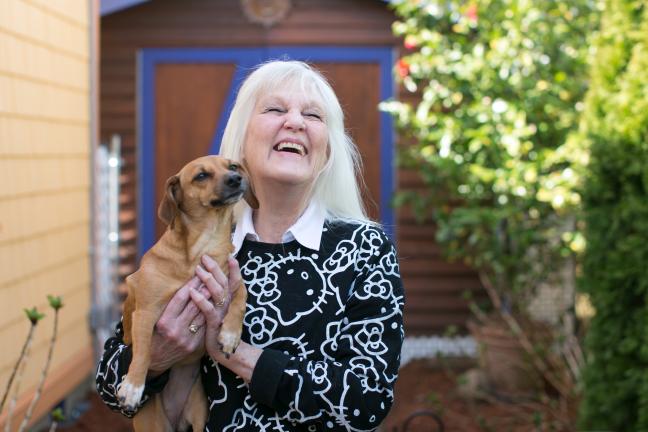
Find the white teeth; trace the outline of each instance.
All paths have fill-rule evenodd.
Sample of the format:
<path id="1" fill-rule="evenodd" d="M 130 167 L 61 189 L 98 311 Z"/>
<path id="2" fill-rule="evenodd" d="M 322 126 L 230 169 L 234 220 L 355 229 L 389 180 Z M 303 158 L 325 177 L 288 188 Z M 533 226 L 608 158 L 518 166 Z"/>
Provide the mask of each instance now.
<path id="1" fill-rule="evenodd" d="M 301 145 L 296 143 L 290 142 L 282 142 L 278 144 L 277 148 L 278 152 L 288 148 L 297 150 L 301 156 L 305 156 L 305 148 Z"/>

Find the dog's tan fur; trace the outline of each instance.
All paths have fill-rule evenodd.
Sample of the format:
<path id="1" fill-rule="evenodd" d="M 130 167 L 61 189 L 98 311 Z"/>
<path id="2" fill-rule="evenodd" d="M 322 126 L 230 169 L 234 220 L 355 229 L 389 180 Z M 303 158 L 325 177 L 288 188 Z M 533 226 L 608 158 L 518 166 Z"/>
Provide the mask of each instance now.
<path id="1" fill-rule="evenodd" d="M 167 180 L 166 192 L 158 212 L 159 216 L 169 227 L 156 244 L 142 257 L 140 269 L 127 278 L 129 293 L 124 306 L 123 323 L 125 344 L 132 344 L 133 356 L 128 372 L 117 393 L 123 406 L 132 410 L 139 404 L 150 364 L 151 342 L 155 325 L 170 300 L 179 288 L 193 277 L 203 255 L 207 254 L 215 260 L 227 276 L 228 272 L 227 257 L 232 253 L 231 232 L 233 220 L 233 205 L 242 195 L 232 195 L 232 172 L 243 173 L 239 190 L 252 207 L 259 207 L 248 183 L 247 177 L 241 166 L 219 156 L 206 156 L 190 162 L 176 175 Z M 220 330 L 219 339 L 223 352 L 230 354 L 234 352 L 240 340 L 247 293 L 242 283 L 235 292 Z M 195 378 L 179 422 L 180 429 L 191 425 L 194 431 L 203 431 L 206 422 L 208 409 L 199 374 L 194 374 Z M 174 431 L 165 414 L 161 395 L 156 395 L 153 400 L 144 405 L 134 418 L 134 427 L 137 432 L 148 431 Z M 180 365 L 195 364 L 198 369 L 200 360 L 204 354 L 204 347 L 182 361 Z"/>

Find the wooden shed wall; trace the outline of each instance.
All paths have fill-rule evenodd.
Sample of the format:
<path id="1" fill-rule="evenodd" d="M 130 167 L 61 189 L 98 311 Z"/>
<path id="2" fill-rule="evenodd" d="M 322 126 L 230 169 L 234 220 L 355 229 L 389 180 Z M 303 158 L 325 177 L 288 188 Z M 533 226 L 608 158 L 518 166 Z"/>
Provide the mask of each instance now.
<path id="1" fill-rule="evenodd" d="M 384 2 L 375 0 L 293 0 L 290 13 L 281 24 L 269 29 L 249 22 L 242 12 L 239 0 L 187 0 L 180 2 L 172 0 L 155 0 L 102 18 L 101 111 L 102 139 L 107 140 L 111 134 L 121 134 L 125 165 L 122 180 L 122 215 L 121 273 L 123 277 L 135 269 L 137 251 L 136 208 L 136 56 L 138 49 L 148 47 L 232 47 L 280 45 L 393 45 L 396 49 L 401 43 L 392 35 L 391 28 L 394 16 Z M 405 320 L 408 334 L 440 333 L 450 324 L 463 324 L 469 313 L 462 294 L 465 289 L 476 290 L 479 286 L 475 276 L 464 267 L 444 262 L 434 244 L 434 231 L 431 225 L 418 226 L 406 212 L 400 212 L 397 223 L 397 239 L 407 297 Z M 415 173 L 401 172 L 398 187 L 420 187 L 421 183 Z"/>
<path id="2" fill-rule="evenodd" d="M 0 1 L 0 343 L 0 387 L 3 391 L 30 327 L 22 309 L 34 306 L 48 315 L 37 328 L 29 362 L 26 368 L 13 425 L 18 425 L 36 384 L 45 361 L 53 326 L 53 313 L 48 306 L 46 294 L 61 295 L 66 306 L 60 312 L 58 342 L 55 349 L 45 394 L 35 412 L 34 419 L 44 414 L 90 373 L 92 366 L 91 341 L 87 321 L 90 304 L 89 227 L 89 164 L 90 142 L 89 119 L 89 13 L 87 1 L 43 0 Z M 0 425 L 4 425 L 4 414 L 0 419 Z"/>

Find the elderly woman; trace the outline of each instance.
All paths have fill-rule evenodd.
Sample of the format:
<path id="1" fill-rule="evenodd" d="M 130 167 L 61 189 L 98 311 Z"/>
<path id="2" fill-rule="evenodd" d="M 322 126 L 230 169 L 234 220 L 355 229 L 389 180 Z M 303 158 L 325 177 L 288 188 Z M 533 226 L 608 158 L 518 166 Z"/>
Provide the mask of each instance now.
<path id="1" fill-rule="evenodd" d="M 229 260 L 230 279 L 206 256 L 195 277 L 179 290 L 156 325 L 151 366 L 144 395 L 161 391 L 168 382 L 168 367 L 203 344 L 208 354 L 203 358 L 200 373 L 209 404 L 208 431 L 363 431 L 376 429 L 391 407 L 403 336 L 402 316 L 403 292 L 395 249 L 378 225 L 365 216 L 358 184 L 358 158 L 355 147 L 344 131 L 343 112 L 331 87 L 320 74 L 302 62 L 276 61 L 264 64 L 250 75 L 240 89 L 222 140 L 221 155 L 245 163 L 260 206 L 255 211 L 245 205 L 233 235 L 236 259 Z M 221 352 L 216 339 L 232 286 L 242 277 L 249 292 L 241 345 L 229 359 Z M 119 325 L 116 336 L 108 341 L 97 374 L 97 389 L 108 405 L 119 410 L 115 394 L 130 359 L 129 347 L 123 344 Z M 178 393 L 166 389 L 168 416 L 174 422 L 173 395 Z M 226 300 L 224 305 L 215 304 L 207 298 Z M 194 333 L 188 330 L 192 324 L 200 329 Z"/>

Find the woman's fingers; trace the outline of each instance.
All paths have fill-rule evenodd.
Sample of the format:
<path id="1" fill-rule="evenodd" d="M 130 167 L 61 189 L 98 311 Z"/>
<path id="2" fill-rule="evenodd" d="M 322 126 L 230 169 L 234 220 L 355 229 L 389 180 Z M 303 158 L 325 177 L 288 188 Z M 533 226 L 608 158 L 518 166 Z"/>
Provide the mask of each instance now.
<path id="1" fill-rule="evenodd" d="M 204 296 L 209 297 L 210 295 L 206 287 L 201 282 L 199 278 L 194 277 L 177 292 L 174 296 L 156 324 L 156 331 L 180 345 L 187 345 L 186 339 L 188 338 L 187 329 L 191 328 L 191 324 L 195 324 L 195 329 L 205 324 L 204 317 L 200 317 L 200 311 L 189 295 L 190 291 L 201 290 Z M 184 301 L 184 307 L 178 314 L 177 309 Z M 192 332 L 192 336 L 196 334 Z"/>
<path id="2" fill-rule="evenodd" d="M 196 274 L 203 283 L 207 288 L 215 305 L 222 306 L 226 295 L 224 287 L 227 286 L 222 284 L 217 281 L 212 273 L 207 271 L 200 266 L 197 266 L 196 270 Z"/>
<path id="3" fill-rule="evenodd" d="M 192 326 L 200 327 L 204 326 L 206 321 L 204 316 L 201 312 L 197 305 L 192 301 L 190 301 L 185 309 L 186 310 L 182 313 L 186 312 L 191 318 L 190 322 Z M 204 285 L 201 285 L 197 292 L 199 292 L 208 299 L 212 296 Z"/>
<path id="4" fill-rule="evenodd" d="M 220 267 L 217 262 L 207 255 L 203 255 L 201 258 L 201 262 L 204 268 L 211 273 L 217 282 L 223 287 L 227 286 L 227 278 Z"/>
<path id="5" fill-rule="evenodd" d="M 195 290 L 191 290 L 189 294 L 196 306 L 201 312 L 196 319 L 205 318 L 205 347 L 209 353 L 213 353 L 218 352 L 223 349 L 222 341 L 219 335 L 221 324 L 229 306 L 232 295 L 240 286 L 242 282 L 241 275 L 238 263 L 235 259 L 228 259 L 228 271 L 229 277 L 225 277 L 219 266 L 209 257 L 203 257 L 201 262 L 209 270 L 205 270 L 201 265 L 196 268 L 196 274 L 203 283 L 211 296 L 211 301 L 207 299 L 205 295 Z"/>
<path id="6" fill-rule="evenodd" d="M 196 317 L 201 313 L 197 306 L 193 301 L 188 301 L 184 309 L 178 317 L 178 320 L 182 322 L 189 322 L 196 323 Z M 198 290 L 201 294 L 209 299 L 211 295 L 208 290 L 205 286 L 201 284 Z M 190 299 L 188 291 L 187 293 L 188 300 Z M 202 322 L 204 323 L 204 318 Z"/>
<path id="7" fill-rule="evenodd" d="M 194 290 L 195 291 L 191 291 L 190 295 L 193 301 L 197 306 L 200 311 L 201 311 L 203 316 L 209 321 L 213 316 L 215 312 L 215 308 L 209 300 L 199 292 Z"/>
<path id="8" fill-rule="evenodd" d="M 180 315 L 187 305 L 189 300 L 189 291 L 200 287 L 201 283 L 200 279 L 196 277 L 193 277 L 174 294 L 164 311 L 162 316 L 167 317 L 170 319 L 175 319 Z"/>
<path id="9" fill-rule="evenodd" d="M 192 320 L 190 325 L 194 325 L 197 327 L 201 327 L 205 325 L 206 321 L 205 316 L 201 313 L 200 313 Z"/>
<path id="10" fill-rule="evenodd" d="M 237 261 L 231 258 L 228 261 L 229 278 L 227 278 L 217 263 L 210 256 L 204 255 L 201 260 L 202 265 L 196 266 L 196 275 L 203 285 L 202 291 L 191 290 L 189 294 L 199 312 L 197 316 L 191 322 L 197 325 L 204 323 L 215 329 L 219 327 L 229 304 L 231 294 L 240 286 L 241 280 L 240 270 Z M 193 309 L 188 308 L 188 313 Z"/>
<path id="11" fill-rule="evenodd" d="M 221 303 L 217 300 L 211 301 L 198 291 L 193 290 L 190 294 L 192 299 L 206 320 L 206 324 L 214 330 L 219 330 L 221 323 L 228 305 L 226 300 Z M 224 294 L 222 289 L 218 285 L 214 283 L 211 290 L 212 299 L 223 298 Z"/>

